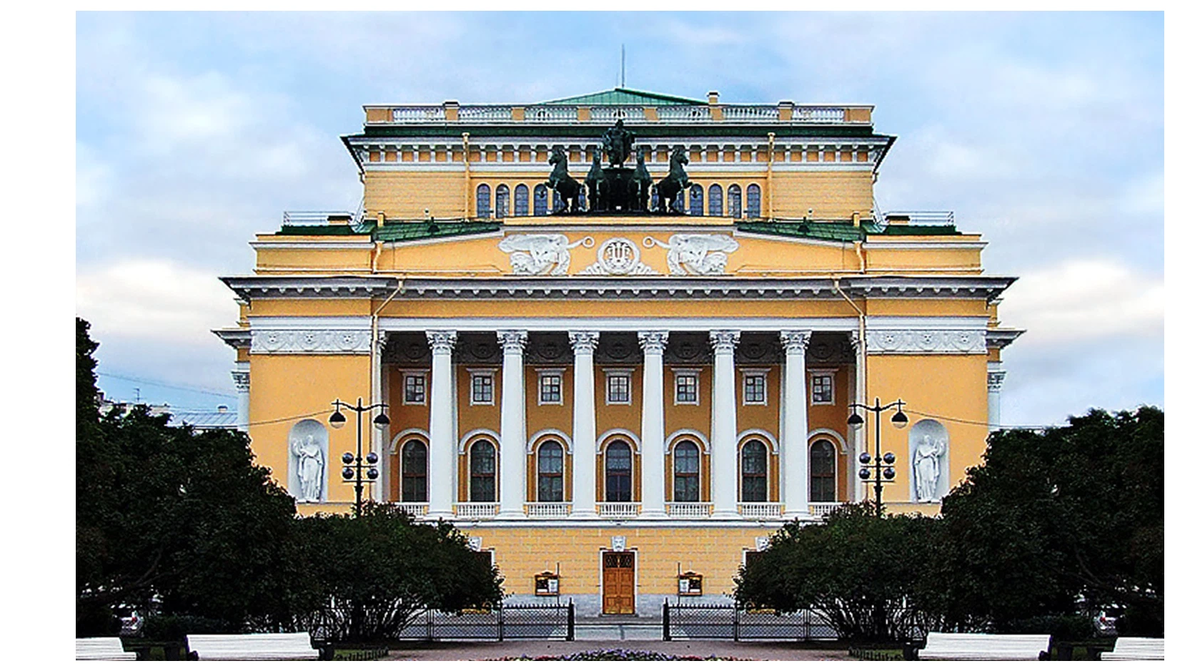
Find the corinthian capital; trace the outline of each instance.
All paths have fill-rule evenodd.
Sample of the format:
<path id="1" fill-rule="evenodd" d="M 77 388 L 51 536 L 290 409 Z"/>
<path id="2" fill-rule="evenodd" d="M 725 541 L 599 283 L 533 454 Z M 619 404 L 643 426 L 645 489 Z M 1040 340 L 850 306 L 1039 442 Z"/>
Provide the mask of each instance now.
<path id="1" fill-rule="evenodd" d="M 734 350 L 740 339 L 740 331 L 724 330 L 710 332 L 710 342 L 716 354 L 733 354 Z"/>
<path id="2" fill-rule="evenodd" d="M 506 330 L 497 332 L 498 339 L 502 346 L 505 353 L 522 353 L 528 340 L 527 332 L 523 330 Z"/>
<path id="3" fill-rule="evenodd" d="M 656 354 L 661 355 L 665 349 L 669 335 L 667 331 L 644 331 L 638 333 L 638 340 L 644 352 L 648 354 Z"/>
<path id="4" fill-rule="evenodd" d="M 803 354 L 806 350 L 812 335 L 811 331 L 786 330 L 781 332 L 780 336 L 782 345 L 786 354 Z"/>
<path id="5" fill-rule="evenodd" d="M 235 384 L 236 390 L 240 393 L 248 392 L 250 388 L 250 380 L 248 371 L 236 370 L 231 373 Z"/>
<path id="6" fill-rule="evenodd" d="M 575 354 L 593 353 L 598 344 L 599 337 L 599 333 L 595 331 L 571 331 L 567 333 Z"/>
<path id="7" fill-rule="evenodd" d="M 457 336 L 456 331 L 434 330 L 426 331 L 427 338 L 430 346 L 434 354 L 450 354 L 456 342 Z"/>

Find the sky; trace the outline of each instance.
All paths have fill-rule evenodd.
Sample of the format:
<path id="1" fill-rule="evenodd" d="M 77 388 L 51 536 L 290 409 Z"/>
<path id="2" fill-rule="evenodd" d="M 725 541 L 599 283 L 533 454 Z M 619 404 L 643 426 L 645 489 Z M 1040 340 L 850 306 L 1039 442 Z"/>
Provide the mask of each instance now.
<path id="1" fill-rule="evenodd" d="M 237 405 L 231 377 L 235 353 L 209 331 L 236 323 L 234 295 L 216 278 L 251 273 L 253 234 L 277 231 L 284 210 L 356 210 L 362 195 L 355 164 L 337 137 L 362 130 L 362 105 L 376 103 L 527 103 L 610 89 L 619 83 L 623 43 L 629 88 L 697 98 L 715 89 L 727 103 L 872 103 L 875 132 L 899 137 L 881 167 L 875 195 L 881 210 L 953 210 L 960 231 L 983 234 L 987 274 L 1018 277 L 1001 304 L 1002 324 L 1028 331 L 1004 352 L 1006 375 L 1000 421 L 1006 425 L 1052 425 L 1094 407 L 1115 410 L 1165 402 L 1164 23 L 1163 13 L 355 13 L 82 13 L 75 19 L 75 311 L 92 323 L 102 388 L 110 397 L 199 409 Z"/>

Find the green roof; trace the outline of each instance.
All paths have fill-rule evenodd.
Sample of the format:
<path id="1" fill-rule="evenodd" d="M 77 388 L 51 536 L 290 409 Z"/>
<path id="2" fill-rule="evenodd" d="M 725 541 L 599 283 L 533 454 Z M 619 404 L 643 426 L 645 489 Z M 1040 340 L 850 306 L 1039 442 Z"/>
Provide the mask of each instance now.
<path id="1" fill-rule="evenodd" d="M 850 242 L 862 240 L 864 235 L 862 229 L 848 223 L 814 222 L 743 222 L 737 223 L 738 231 L 789 237 L 797 237 L 840 242 Z"/>
<path id="2" fill-rule="evenodd" d="M 605 91 L 542 102 L 539 104 L 550 105 L 554 104 L 571 105 L 629 105 L 652 106 L 683 105 L 707 105 L 706 101 L 635 90 L 618 87 L 610 91 Z"/>
<path id="3" fill-rule="evenodd" d="M 425 221 L 388 224 L 381 228 L 374 229 L 372 236 L 374 240 L 393 242 L 400 242 L 467 235 L 499 231 L 502 223 L 489 221 L 485 222 L 455 221 L 429 222 Z"/>

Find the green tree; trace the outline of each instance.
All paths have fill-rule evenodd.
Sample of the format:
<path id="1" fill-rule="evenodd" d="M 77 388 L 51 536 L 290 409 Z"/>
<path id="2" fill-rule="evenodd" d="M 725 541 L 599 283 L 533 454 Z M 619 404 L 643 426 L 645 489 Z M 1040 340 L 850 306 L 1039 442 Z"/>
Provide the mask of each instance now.
<path id="1" fill-rule="evenodd" d="M 965 482 L 951 492 L 942 505 L 945 525 L 944 561 L 954 575 L 947 576 L 945 614 L 963 623 L 982 616 L 999 629 L 1029 617 L 1072 612 L 1080 596 L 1092 607 L 1115 603 L 1126 607 L 1140 634 L 1161 633 L 1163 616 L 1164 416 L 1160 409 L 1144 406 L 1133 413 L 1092 410 L 1086 416 L 1069 418 L 1069 426 L 1041 431 L 1002 431 L 991 436 L 983 465 L 968 470 Z"/>
<path id="2" fill-rule="evenodd" d="M 318 515 L 300 521 L 307 572 L 325 603 L 303 620 L 309 629 L 326 628 L 332 641 L 379 641 L 395 636 L 426 608 L 449 612 L 495 604 L 501 600 L 501 579 L 494 568 L 468 547 L 465 535 L 448 523 L 419 523 L 395 506 L 367 503 L 360 518 L 342 515 Z"/>
<path id="3" fill-rule="evenodd" d="M 101 418 L 96 401 L 93 351 L 98 347 L 87 335 L 87 322 L 77 321 L 77 633 L 104 631 L 93 619 L 108 616 L 119 603 L 143 607 L 152 596 L 160 597 L 164 612 L 192 614 L 220 621 L 233 630 L 249 624 L 279 626 L 290 622 L 296 595 L 291 590 L 294 570 L 300 565 L 295 555 L 294 501 L 270 479 L 269 470 L 253 464 L 248 438 L 243 433 L 227 431 L 198 432 L 188 427 L 168 427 L 166 415 L 152 416 L 143 407 L 124 413 L 116 409 Z"/>
<path id="4" fill-rule="evenodd" d="M 842 639 L 888 641 L 904 639 L 912 625 L 920 620 L 917 608 L 907 601 L 915 594 L 920 572 L 928 566 L 928 550 L 936 527 L 935 520 L 918 516 L 892 515 L 877 519 L 872 503 L 841 506 L 821 524 L 789 523 L 772 536 L 769 547 L 740 570 L 735 579 L 735 596 L 740 603 L 787 612 L 808 608 L 831 623 Z"/>

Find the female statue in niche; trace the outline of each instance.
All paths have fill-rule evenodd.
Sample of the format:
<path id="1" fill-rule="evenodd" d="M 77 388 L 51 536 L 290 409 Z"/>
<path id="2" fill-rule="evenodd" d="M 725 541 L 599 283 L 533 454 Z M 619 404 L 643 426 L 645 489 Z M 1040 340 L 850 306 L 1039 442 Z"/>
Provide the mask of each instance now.
<path id="1" fill-rule="evenodd" d="M 320 502 L 321 484 L 324 473 L 324 463 L 322 449 L 311 434 L 304 438 L 293 440 L 291 449 L 297 460 L 296 470 L 299 487 L 298 500 L 305 502 Z"/>
<path id="2" fill-rule="evenodd" d="M 924 435 L 915 448 L 913 455 L 914 478 L 916 487 L 916 501 L 929 502 L 938 501 L 938 488 L 941 470 L 940 465 L 941 458 L 946 451 L 946 441 L 942 439 L 935 440 L 928 435 Z"/>

